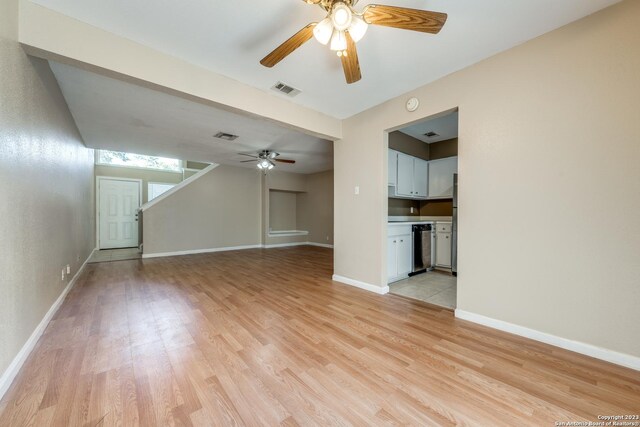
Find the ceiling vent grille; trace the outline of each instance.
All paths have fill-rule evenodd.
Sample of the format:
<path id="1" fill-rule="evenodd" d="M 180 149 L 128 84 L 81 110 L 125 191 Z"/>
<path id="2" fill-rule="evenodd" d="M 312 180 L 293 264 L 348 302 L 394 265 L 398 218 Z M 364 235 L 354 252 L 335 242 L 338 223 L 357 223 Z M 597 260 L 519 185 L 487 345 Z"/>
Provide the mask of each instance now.
<path id="1" fill-rule="evenodd" d="M 214 135 L 214 137 L 220 139 L 228 141 L 233 141 L 239 137 L 238 135 L 235 135 L 227 133 L 222 132 L 218 132 L 218 133 Z"/>
<path id="2" fill-rule="evenodd" d="M 293 97 L 301 93 L 301 91 L 286 84 L 279 81 L 275 84 L 275 85 L 271 87 L 271 89 L 284 94 L 290 97 Z"/>
<path id="3" fill-rule="evenodd" d="M 431 131 L 428 132 L 423 135 L 426 136 L 428 138 L 432 138 L 440 136 L 440 135 L 435 132 Z"/>

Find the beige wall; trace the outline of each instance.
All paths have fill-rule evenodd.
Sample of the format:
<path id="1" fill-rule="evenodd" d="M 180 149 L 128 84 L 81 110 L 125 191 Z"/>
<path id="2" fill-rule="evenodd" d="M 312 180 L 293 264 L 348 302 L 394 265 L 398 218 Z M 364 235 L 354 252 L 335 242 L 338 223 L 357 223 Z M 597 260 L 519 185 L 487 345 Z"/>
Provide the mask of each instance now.
<path id="1" fill-rule="evenodd" d="M 272 170 L 265 175 L 263 174 L 262 184 L 263 202 L 263 210 L 262 221 L 264 227 L 262 232 L 263 236 L 262 240 L 264 245 L 272 245 L 292 243 L 303 242 L 307 241 L 308 236 L 304 235 L 296 236 L 277 236 L 273 237 L 269 236 L 269 224 L 271 223 L 270 214 L 271 211 L 269 193 L 272 190 L 276 190 L 301 193 L 307 191 L 307 180 L 306 175 L 294 173 L 290 173 L 276 170 Z"/>
<path id="2" fill-rule="evenodd" d="M 192 183 L 147 209 L 143 216 L 143 229 L 144 253 L 149 254 L 265 244 L 269 245 L 312 241 L 325 244 L 333 244 L 333 171 L 307 175 L 272 171 L 265 176 L 258 170 L 229 166 L 219 166 Z M 309 230 L 309 235 L 268 237 L 269 217 L 275 213 L 281 217 L 276 219 L 274 230 L 293 229 Z M 271 192 L 279 202 L 277 207 L 270 207 L 269 198 L 270 190 L 281 190 Z"/>
<path id="3" fill-rule="evenodd" d="M 379 286 L 386 285 L 387 143 L 384 131 L 400 127 L 459 106 L 459 253 L 458 308 L 565 338 L 640 357 L 639 328 L 640 221 L 637 214 L 640 210 L 640 122 L 637 115 L 640 110 L 640 1 L 626 1 L 385 103 L 344 121 L 343 140 L 335 143 L 335 274 Z M 421 99 L 421 108 L 412 114 L 404 110 L 405 100 L 413 95 Z M 360 195 L 353 194 L 355 185 L 360 186 Z M 608 148 L 603 157 L 602 143 Z"/>
<path id="4" fill-rule="evenodd" d="M 274 190 L 269 190 L 269 221 L 268 226 L 270 230 L 278 231 L 289 230 L 297 230 L 297 197 L 298 193 Z"/>
<path id="5" fill-rule="evenodd" d="M 101 165 L 95 165 L 95 177 L 100 176 L 124 178 L 137 179 L 142 180 L 142 205 L 148 201 L 148 183 L 151 182 L 176 184 L 182 182 L 182 173 L 178 173 L 146 169 L 142 169 Z M 188 178 L 191 174 L 186 175 Z"/>
<path id="6" fill-rule="evenodd" d="M 334 234 L 333 225 L 334 221 L 333 214 L 333 188 L 334 184 L 333 179 L 333 171 L 328 171 L 306 175 L 307 183 L 307 192 L 298 195 L 298 213 L 297 215 L 299 228 L 310 231 L 306 240 L 310 242 L 316 243 L 333 245 L 333 238 Z"/>
<path id="7" fill-rule="evenodd" d="M 272 171 L 263 177 L 263 194 L 268 195 L 270 190 L 276 189 L 282 191 L 295 192 L 296 199 L 295 201 L 296 229 L 309 231 L 309 235 L 293 236 L 268 236 L 268 225 L 264 228 L 263 242 L 268 245 L 302 242 L 309 242 L 333 245 L 333 170 L 312 174 L 300 174 L 277 171 Z M 264 197 L 263 202 L 263 224 L 270 224 L 270 216 L 271 210 L 269 197 Z"/>
<path id="8" fill-rule="evenodd" d="M 148 254 L 251 245 L 259 245 L 261 241 L 261 207 L 260 174 L 258 170 L 221 165 L 146 210 L 143 216 L 144 225 L 143 230 L 144 253 Z"/>
<path id="9" fill-rule="evenodd" d="M 95 232 L 93 221 L 94 194 L 93 189 L 93 151 L 85 148 L 49 66 L 45 61 L 27 57 L 17 42 L 17 10 L 15 1 L 1 1 L 0 6 L 0 182 L 0 297 L 0 376 L 4 372 L 66 286 L 70 277 L 61 280 L 61 269 L 69 263 L 72 278 L 93 249 Z"/>

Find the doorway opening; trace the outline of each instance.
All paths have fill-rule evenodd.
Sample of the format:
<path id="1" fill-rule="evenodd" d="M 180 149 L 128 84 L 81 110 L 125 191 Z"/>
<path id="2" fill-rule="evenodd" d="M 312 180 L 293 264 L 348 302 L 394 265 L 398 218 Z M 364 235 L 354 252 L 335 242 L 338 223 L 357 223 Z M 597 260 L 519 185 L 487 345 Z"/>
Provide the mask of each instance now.
<path id="1" fill-rule="evenodd" d="M 458 109 L 434 116 L 388 133 L 388 191 L 387 276 L 390 293 L 415 299 L 450 309 L 456 309 L 457 293 L 457 245 L 458 229 L 457 225 L 458 147 Z"/>

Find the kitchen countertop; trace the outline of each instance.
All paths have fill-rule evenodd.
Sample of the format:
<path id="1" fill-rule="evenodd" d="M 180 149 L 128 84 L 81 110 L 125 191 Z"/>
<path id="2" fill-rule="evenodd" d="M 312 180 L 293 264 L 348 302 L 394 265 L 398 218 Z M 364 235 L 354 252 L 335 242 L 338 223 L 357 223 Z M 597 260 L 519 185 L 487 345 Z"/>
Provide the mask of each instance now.
<path id="1" fill-rule="evenodd" d="M 388 225 L 411 225 L 420 223 L 437 222 L 452 222 L 452 216 L 388 216 Z"/>

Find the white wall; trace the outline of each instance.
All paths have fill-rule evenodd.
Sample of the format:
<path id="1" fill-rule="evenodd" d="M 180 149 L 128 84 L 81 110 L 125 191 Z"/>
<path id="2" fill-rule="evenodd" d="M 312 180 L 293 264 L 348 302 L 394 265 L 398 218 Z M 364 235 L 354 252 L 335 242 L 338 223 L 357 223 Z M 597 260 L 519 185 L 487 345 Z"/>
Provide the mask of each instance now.
<path id="1" fill-rule="evenodd" d="M 385 285 L 386 183 L 386 131 L 453 108 L 460 108 L 459 151 L 459 255 L 458 308 L 565 338 L 640 357 L 640 281 L 637 276 L 640 269 L 640 119 L 640 1 L 629 0 L 496 56 L 344 121 L 343 140 L 335 143 L 335 274 L 381 287 Z M 408 114 L 403 105 L 410 96 L 417 96 L 422 102 L 417 112 Z M 353 195 L 355 186 L 360 185 L 360 195 Z"/>
<path id="2" fill-rule="evenodd" d="M 17 42 L 17 1 L 1 1 L 0 6 L 0 201 L 0 356 L 0 377 L 13 360 L 94 247 L 93 193 L 93 151 L 85 148 L 53 75 L 46 61 L 27 57 Z M 69 264 L 72 274 L 61 281 L 62 268 Z"/>

